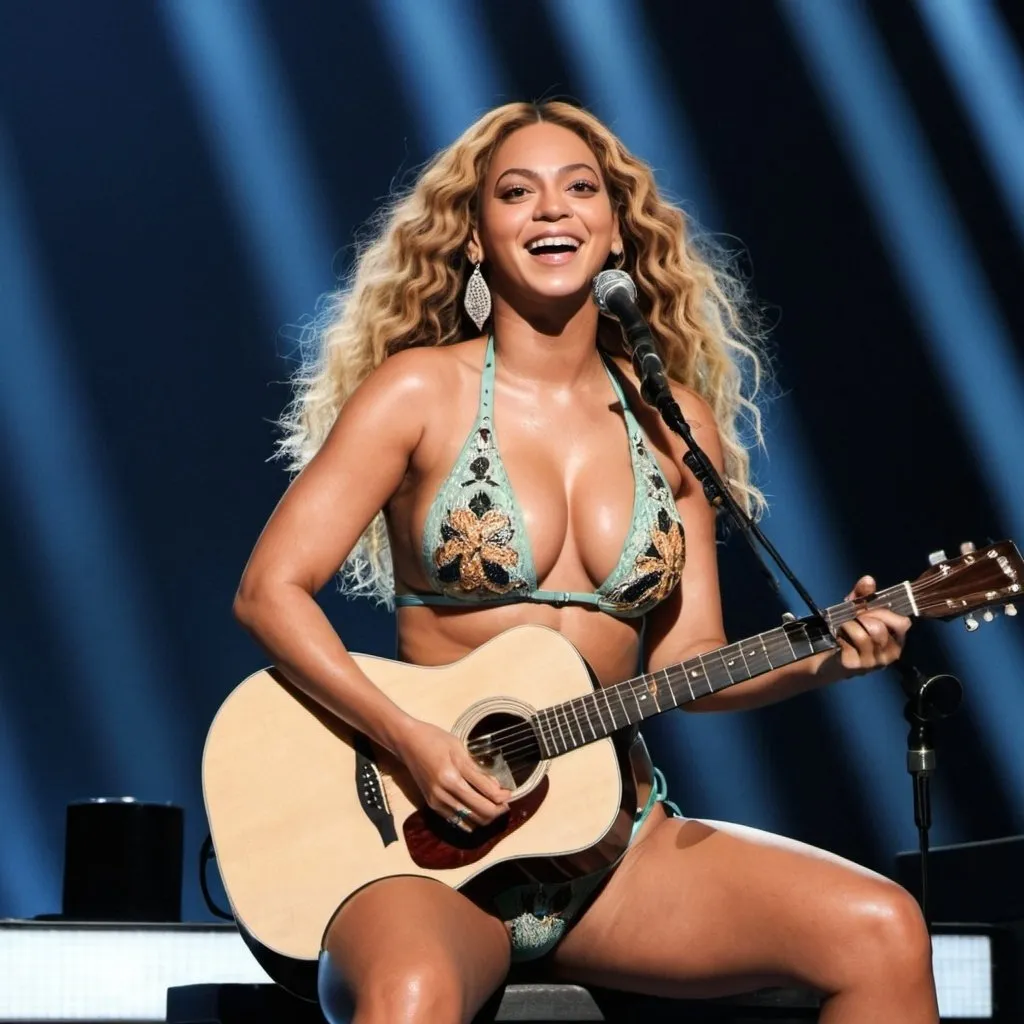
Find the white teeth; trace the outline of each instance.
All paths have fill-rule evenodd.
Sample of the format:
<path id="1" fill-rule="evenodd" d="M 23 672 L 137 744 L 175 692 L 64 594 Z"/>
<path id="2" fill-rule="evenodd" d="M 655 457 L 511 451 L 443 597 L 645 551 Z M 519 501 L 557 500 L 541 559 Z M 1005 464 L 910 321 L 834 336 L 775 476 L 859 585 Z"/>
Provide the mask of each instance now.
<path id="1" fill-rule="evenodd" d="M 555 246 L 567 246 L 577 250 L 581 244 L 578 239 L 568 236 L 553 236 L 535 239 L 527 244 L 528 251 L 533 252 L 541 248 Z"/>

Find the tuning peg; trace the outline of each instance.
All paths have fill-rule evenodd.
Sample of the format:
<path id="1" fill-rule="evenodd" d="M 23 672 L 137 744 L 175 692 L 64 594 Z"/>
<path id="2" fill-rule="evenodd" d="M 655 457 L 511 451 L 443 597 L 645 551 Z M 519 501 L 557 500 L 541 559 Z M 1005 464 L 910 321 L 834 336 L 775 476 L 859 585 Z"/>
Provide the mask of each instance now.
<path id="1" fill-rule="evenodd" d="M 964 618 L 964 622 L 966 629 L 970 632 L 976 631 L 979 627 L 980 624 L 973 614 L 974 613 L 968 613 Z"/>
<path id="2" fill-rule="evenodd" d="M 791 612 L 787 611 L 782 614 L 782 623 L 787 624 L 797 621 L 797 616 Z"/>
<path id="3" fill-rule="evenodd" d="M 928 556 L 928 563 L 933 566 L 946 560 L 947 559 L 947 555 L 945 551 L 941 549 L 931 552 Z"/>
<path id="4" fill-rule="evenodd" d="M 985 622 L 989 622 L 993 621 L 996 616 L 996 612 L 992 609 L 986 609 L 983 613 L 982 617 Z"/>
<path id="5" fill-rule="evenodd" d="M 1017 609 L 1013 603 L 1007 603 L 1004 607 L 1004 614 L 1009 617 L 1013 617 L 1017 615 Z"/>
<path id="6" fill-rule="evenodd" d="M 970 541 L 965 541 L 960 544 L 960 552 L 965 555 L 975 551 L 976 547 L 974 543 Z"/>

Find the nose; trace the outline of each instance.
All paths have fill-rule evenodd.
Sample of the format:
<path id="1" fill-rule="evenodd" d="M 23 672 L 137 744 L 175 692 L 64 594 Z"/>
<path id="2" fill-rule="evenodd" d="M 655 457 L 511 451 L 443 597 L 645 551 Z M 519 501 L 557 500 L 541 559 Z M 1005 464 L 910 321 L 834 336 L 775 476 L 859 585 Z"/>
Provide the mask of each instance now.
<path id="1" fill-rule="evenodd" d="M 572 216 L 572 210 L 569 204 L 568 199 L 557 184 L 549 183 L 540 190 L 538 201 L 534 209 L 533 220 L 555 221 Z"/>

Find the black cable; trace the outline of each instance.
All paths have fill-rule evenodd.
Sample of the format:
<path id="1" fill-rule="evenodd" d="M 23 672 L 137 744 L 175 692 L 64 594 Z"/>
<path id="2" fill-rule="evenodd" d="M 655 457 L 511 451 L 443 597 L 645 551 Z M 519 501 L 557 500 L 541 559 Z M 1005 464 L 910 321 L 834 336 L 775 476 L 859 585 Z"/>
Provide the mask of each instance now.
<path id="1" fill-rule="evenodd" d="M 210 860 L 215 860 L 216 856 L 212 845 L 212 836 L 208 833 L 201 846 L 199 857 L 199 880 L 203 897 L 209 911 L 215 916 L 225 920 L 235 921 L 234 915 L 221 909 L 214 901 L 209 890 L 207 880 L 207 866 Z"/>

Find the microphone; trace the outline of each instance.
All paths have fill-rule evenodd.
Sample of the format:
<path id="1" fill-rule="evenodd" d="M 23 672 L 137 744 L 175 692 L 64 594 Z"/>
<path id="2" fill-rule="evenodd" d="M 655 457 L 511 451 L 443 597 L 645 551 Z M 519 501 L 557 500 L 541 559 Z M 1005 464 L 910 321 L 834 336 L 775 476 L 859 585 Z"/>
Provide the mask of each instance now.
<path id="1" fill-rule="evenodd" d="M 621 270 L 604 270 L 593 279 L 593 294 L 595 302 L 600 310 L 620 322 L 633 366 L 641 383 L 641 392 L 647 401 L 659 407 L 664 398 L 672 399 L 670 387 L 666 377 L 664 365 L 655 345 L 652 334 L 637 305 L 637 288 L 629 274 Z"/>

